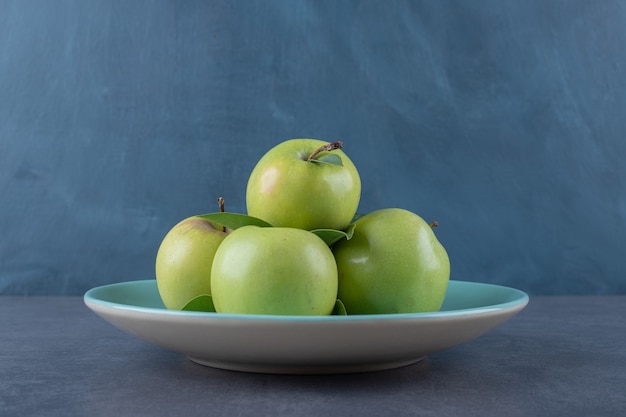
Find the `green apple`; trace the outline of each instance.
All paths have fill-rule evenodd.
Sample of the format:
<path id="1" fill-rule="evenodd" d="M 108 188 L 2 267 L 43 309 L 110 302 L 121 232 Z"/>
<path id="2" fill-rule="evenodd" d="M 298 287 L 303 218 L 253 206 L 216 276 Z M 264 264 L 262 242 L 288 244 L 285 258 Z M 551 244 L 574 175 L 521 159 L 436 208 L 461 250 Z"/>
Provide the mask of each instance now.
<path id="1" fill-rule="evenodd" d="M 336 302 L 338 281 L 336 264 L 332 252 L 322 239 L 308 231 L 292 228 L 245 226 L 235 230 L 226 237 L 216 252 L 211 272 L 211 292 L 215 309 L 219 313 L 290 315 L 330 315 Z"/>
<path id="2" fill-rule="evenodd" d="M 191 300 L 197 296 L 210 293 L 211 268 L 216 251 L 228 234 L 228 230 L 200 217 L 194 216 L 185 219 L 174 226 L 166 235 L 161 243 L 157 253 L 155 268 L 158 291 L 166 308 L 180 310 Z"/>
<path id="3" fill-rule="evenodd" d="M 248 214 L 262 219 L 277 227 L 288 227 L 308 230 L 319 229 L 331 229 L 342 230 L 348 225 L 356 213 L 360 199 L 361 187 L 360 177 L 354 164 L 341 149 L 342 142 L 330 143 L 313 139 L 291 139 L 275 146 L 262 157 L 252 171 L 248 181 L 246 193 L 246 202 Z"/>
<path id="4" fill-rule="evenodd" d="M 372 212 L 356 220 L 352 239 L 339 241 L 333 248 L 338 268 L 339 280 L 338 297 L 344 304 L 348 314 L 380 314 L 425 312 L 436 311 L 440 309 L 446 293 L 450 272 L 450 263 L 446 250 L 437 239 L 430 225 L 417 215 L 404 209 L 390 208 Z"/>

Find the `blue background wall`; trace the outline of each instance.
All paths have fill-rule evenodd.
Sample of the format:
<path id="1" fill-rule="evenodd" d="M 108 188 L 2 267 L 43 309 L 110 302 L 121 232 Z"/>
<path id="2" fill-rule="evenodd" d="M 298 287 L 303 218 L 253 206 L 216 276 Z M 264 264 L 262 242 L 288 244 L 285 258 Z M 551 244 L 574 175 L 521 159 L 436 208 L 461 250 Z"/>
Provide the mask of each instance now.
<path id="1" fill-rule="evenodd" d="M 245 185 L 251 169 L 267 148 L 292 137 L 342 139 L 364 182 L 360 212 L 393 206 L 406 208 L 441 224 L 436 232 L 452 258 L 452 278 L 510 285 L 538 294 L 626 293 L 626 3 L 618 1 L 227 1 L 0 1 L 0 294 L 80 294 L 95 285 L 153 277 L 153 262 L 160 240 L 174 223 L 187 216 L 216 210 L 215 197 L 223 195 L 230 211 L 245 212 Z"/>

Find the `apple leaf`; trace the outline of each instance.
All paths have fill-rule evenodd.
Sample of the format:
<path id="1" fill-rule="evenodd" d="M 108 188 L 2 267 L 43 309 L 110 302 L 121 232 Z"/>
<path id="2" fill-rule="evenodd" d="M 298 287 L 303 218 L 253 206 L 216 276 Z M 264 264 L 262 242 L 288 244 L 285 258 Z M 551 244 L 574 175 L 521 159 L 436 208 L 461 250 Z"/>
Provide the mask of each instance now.
<path id="1" fill-rule="evenodd" d="M 216 312 L 212 299 L 212 295 L 204 294 L 196 297 L 189 301 L 181 310 L 186 311 L 211 312 Z"/>
<path id="2" fill-rule="evenodd" d="M 348 225 L 345 231 L 346 235 L 346 239 L 349 240 L 351 239 L 354 233 L 355 225 L 356 224 L 352 223 Z"/>
<path id="3" fill-rule="evenodd" d="M 217 224 L 233 230 L 243 226 L 252 225 L 260 227 L 272 227 L 272 225 L 258 218 L 238 213 L 224 212 L 217 212 L 213 213 L 204 214 L 196 216 L 205 219 Z"/>
<path id="4" fill-rule="evenodd" d="M 345 306 L 342 302 L 342 301 L 338 299 L 337 298 L 336 303 L 332 312 L 331 315 L 347 315 L 347 312 Z"/>
<path id="5" fill-rule="evenodd" d="M 319 237 L 330 247 L 340 240 L 346 238 L 344 239 L 350 240 L 352 237 L 354 229 L 354 224 L 350 224 L 346 229 L 346 231 L 337 230 L 333 229 L 317 229 L 310 231 Z"/>
<path id="6" fill-rule="evenodd" d="M 335 154 L 329 154 L 316 159 L 312 159 L 311 161 L 314 162 L 331 164 L 339 166 L 343 166 L 343 164 L 340 156 Z"/>

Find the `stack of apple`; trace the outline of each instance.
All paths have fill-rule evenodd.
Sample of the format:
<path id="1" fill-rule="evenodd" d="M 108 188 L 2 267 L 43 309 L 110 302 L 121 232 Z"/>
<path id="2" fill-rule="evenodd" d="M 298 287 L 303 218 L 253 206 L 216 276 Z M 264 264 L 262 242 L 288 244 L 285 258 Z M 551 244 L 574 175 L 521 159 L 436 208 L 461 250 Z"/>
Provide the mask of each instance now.
<path id="1" fill-rule="evenodd" d="M 278 144 L 261 158 L 251 173 L 246 190 L 247 215 L 224 212 L 223 199 L 218 199 L 221 211 L 186 218 L 170 230 L 161 243 L 156 258 L 156 278 L 159 293 L 167 309 L 243 314 L 304 315 L 409 313 L 440 310 L 446 292 L 450 271 L 448 255 L 433 233 L 433 226 L 412 212 L 397 208 L 382 209 L 360 216 L 356 215 L 361 193 L 361 181 L 356 167 L 343 151 L 341 142 L 327 142 L 311 139 L 293 139 Z"/>

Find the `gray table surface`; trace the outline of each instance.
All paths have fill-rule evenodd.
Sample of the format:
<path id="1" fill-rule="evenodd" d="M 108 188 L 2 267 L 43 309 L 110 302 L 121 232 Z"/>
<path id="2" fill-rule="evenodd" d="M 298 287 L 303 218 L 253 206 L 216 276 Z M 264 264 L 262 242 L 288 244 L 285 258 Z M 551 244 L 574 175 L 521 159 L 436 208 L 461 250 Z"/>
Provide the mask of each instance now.
<path id="1" fill-rule="evenodd" d="M 533 297 L 524 311 L 500 327 L 468 343 L 431 355 L 418 364 L 394 370 L 360 374 L 321 376 L 270 375 L 245 373 L 213 369 L 193 363 L 180 354 L 163 350 L 120 331 L 88 310 L 80 297 L 6 297 L 0 297 L 0 416 L 184 416 L 387 416 L 613 416 L 626 415 L 626 296 Z"/>

